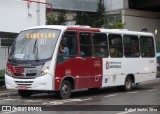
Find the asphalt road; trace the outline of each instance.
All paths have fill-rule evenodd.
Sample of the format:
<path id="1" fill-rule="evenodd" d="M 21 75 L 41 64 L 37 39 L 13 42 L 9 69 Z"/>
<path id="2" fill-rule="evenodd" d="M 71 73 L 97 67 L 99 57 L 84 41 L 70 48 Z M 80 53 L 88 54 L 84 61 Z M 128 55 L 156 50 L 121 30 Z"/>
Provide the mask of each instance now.
<path id="1" fill-rule="evenodd" d="M 62 110 L 74 110 L 76 105 L 82 105 L 81 109 L 77 111 L 54 111 L 54 114 L 73 114 L 77 113 L 82 114 L 86 113 L 89 114 L 107 114 L 105 113 L 107 112 L 101 110 L 108 110 L 108 109 L 103 108 L 102 109 L 103 105 L 110 110 L 106 113 L 112 114 L 159 114 L 160 112 L 156 112 L 157 106 L 158 105 L 160 105 L 160 80 L 155 82 L 142 84 L 137 86 L 134 86 L 133 90 L 129 92 L 125 92 L 114 87 L 110 88 L 100 89 L 99 91 L 93 92 L 86 90 L 77 91 L 73 92 L 71 97 L 72 98 L 63 100 L 57 99 L 56 95 L 52 93 L 53 94 L 46 94 L 48 93 L 40 94 L 36 94 L 29 98 L 21 98 L 21 97 L 17 95 L 15 91 L 11 91 L 8 95 L 1 95 L 3 92 L 0 93 L 0 105 L 16 105 L 14 106 L 20 105 L 24 105 L 22 106 L 29 105 L 35 105 L 33 106 L 40 105 L 45 105 L 46 107 L 51 105 L 54 106 L 64 106 L 65 108 Z M 0 114 L 28 114 L 29 112 L 20 112 L 14 111 L 16 112 L 0 112 Z M 122 111 L 114 111 L 114 109 L 119 108 L 120 108 L 125 105 L 126 107 L 126 111 L 120 110 Z M 128 106 L 132 106 L 130 105 L 135 105 L 136 110 L 135 111 L 133 108 L 129 110 Z M 44 112 L 30 112 L 32 114 L 44 114 Z M 53 114 L 53 112 L 51 111 L 47 111 L 46 114 Z M 137 111 L 137 109 L 143 109 L 143 112 L 139 111 Z M 141 105 L 145 108 L 141 108 L 136 105 Z M 48 109 L 52 109 L 56 107 L 51 107 Z M 152 108 L 152 111 L 148 111 L 150 107 L 151 110 Z M 92 106 L 95 105 L 94 107 L 89 107 L 87 106 Z M 107 107 L 107 106 L 111 106 L 112 107 Z M 88 109 L 89 111 L 86 110 Z"/>

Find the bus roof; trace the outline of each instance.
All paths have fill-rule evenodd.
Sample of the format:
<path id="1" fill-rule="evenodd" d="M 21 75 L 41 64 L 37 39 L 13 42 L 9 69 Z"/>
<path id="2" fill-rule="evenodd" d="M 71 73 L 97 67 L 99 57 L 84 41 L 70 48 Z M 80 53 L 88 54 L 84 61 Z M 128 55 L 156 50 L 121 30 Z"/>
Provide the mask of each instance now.
<path id="1" fill-rule="evenodd" d="M 23 30 L 36 29 L 44 28 L 53 29 L 65 29 L 63 30 L 67 29 L 67 26 L 59 25 L 46 25 L 42 26 L 36 26 L 25 29 Z"/>
<path id="2" fill-rule="evenodd" d="M 86 31 L 101 32 L 113 33 L 118 34 L 118 33 L 121 34 L 125 34 L 140 35 L 144 35 L 153 36 L 153 33 L 147 32 L 141 32 L 133 31 L 129 31 L 125 29 L 107 29 L 95 28 L 91 28 L 87 26 L 88 27 L 82 26 L 71 26 L 57 25 L 47 25 L 43 26 L 37 26 L 25 29 L 24 30 L 32 29 L 45 28 L 51 29 L 55 28 L 53 29 L 68 30 L 73 30 L 82 31 Z"/>
<path id="3" fill-rule="evenodd" d="M 125 34 L 138 35 L 143 35 L 152 36 L 155 34 L 148 32 L 141 32 L 133 31 L 129 31 L 125 29 L 100 29 L 101 32 L 113 33 L 118 34 Z"/>

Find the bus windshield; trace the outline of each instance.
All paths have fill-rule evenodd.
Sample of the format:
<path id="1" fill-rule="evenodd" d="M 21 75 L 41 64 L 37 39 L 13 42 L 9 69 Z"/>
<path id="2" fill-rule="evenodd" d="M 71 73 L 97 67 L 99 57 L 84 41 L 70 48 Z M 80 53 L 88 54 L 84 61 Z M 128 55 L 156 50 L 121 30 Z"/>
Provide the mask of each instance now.
<path id="1" fill-rule="evenodd" d="M 18 36 L 13 45 L 9 56 L 9 59 L 14 60 L 20 60 L 24 61 L 31 60 L 42 60 L 51 58 L 56 44 L 58 38 L 60 33 L 60 30 L 48 29 L 32 29 L 30 30 L 22 31 Z"/>

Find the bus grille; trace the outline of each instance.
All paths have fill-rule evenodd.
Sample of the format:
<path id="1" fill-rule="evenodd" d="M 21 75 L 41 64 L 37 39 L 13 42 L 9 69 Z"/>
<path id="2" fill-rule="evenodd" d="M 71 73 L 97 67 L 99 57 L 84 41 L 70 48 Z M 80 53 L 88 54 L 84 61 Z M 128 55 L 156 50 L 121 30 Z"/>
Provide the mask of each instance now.
<path id="1" fill-rule="evenodd" d="M 30 86 L 32 85 L 33 81 L 15 81 L 18 86 L 27 86 L 27 88 L 32 88 Z"/>
<path id="2" fill-rule="evenodd" d="M 26 73 L 25 75 L 21 73 L 13 73 L 13 75 L 17 77 L 30 78 L 34 77 L 38 74 L 36 73 Z"/>

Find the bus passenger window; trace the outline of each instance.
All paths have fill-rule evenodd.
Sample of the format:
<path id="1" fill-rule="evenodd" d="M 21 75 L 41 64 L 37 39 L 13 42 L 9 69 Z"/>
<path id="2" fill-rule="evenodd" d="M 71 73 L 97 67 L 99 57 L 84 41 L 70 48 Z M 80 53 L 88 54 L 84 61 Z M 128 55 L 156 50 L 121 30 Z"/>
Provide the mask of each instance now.
<path id="1" fill-rule="evenodd" d="M 140 53 L 139 52 L 139 43 L 138 36 L 129 35 L 125 35 L 123 36 L 124 46 L 124 53 L 125 57 L 139 57 Z"/>
<path id="2" fill-rule="evenodd" d="M 140 41 L 141 55 L 143 57 L 155 57 L 155 52 L 153 38 L 152 37 L 142 36 L 140 37 Z"/>
<path id="3" fill-rule="evenodd" d="M 91 34 L 86 32 L 81 32 L 80 35 L 80 53 L 82 57 L 88 57 L 92 56 L 92 47 L 91 38 Z"/>
<path id="4" fill-rule="evenodd" d="M 75 57 L 77 53 L 77 45 L 76 32 L 73 32 L 67 31 L 63 34 L 62 39 L 62 41 L 61 41 L 59 49 L 58 58 L 57 57 L 58 60 L 57 61 L 58 63 L 63 61 L 64 60 L 65 60 Z"/>
<path id="5" fill-rule="evenodd" d="M 117 34 L 109 34 L 108 39 L 109 37 L 109 45 L 110 57 L 123 57 L 123 53 L 122 40 L 122 36 Z"/>
<path id="6" fill-rule="evenodd" d="M 93 47 L 94 57 L 103 58 L 104 57 L 108 57 L 108 48 L 107 35 L 103 33 L 94 33 L 93 36 Z"/>

